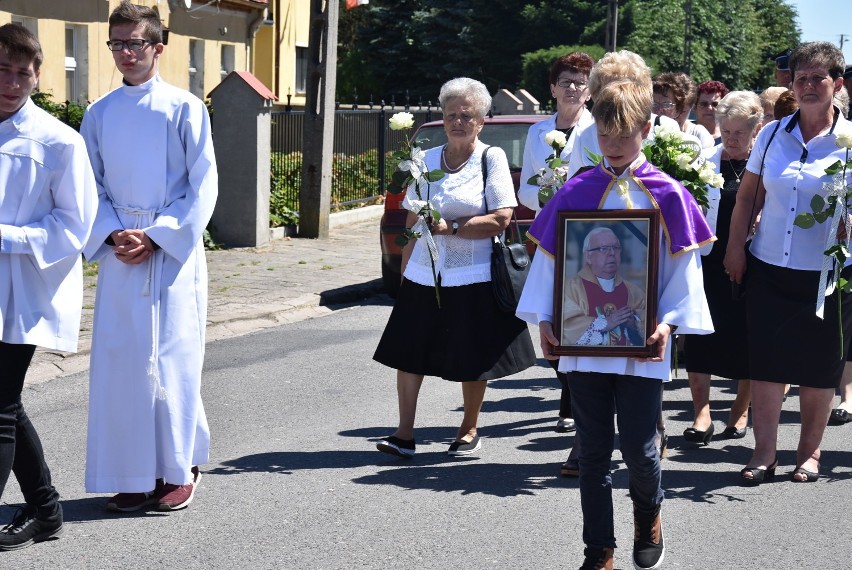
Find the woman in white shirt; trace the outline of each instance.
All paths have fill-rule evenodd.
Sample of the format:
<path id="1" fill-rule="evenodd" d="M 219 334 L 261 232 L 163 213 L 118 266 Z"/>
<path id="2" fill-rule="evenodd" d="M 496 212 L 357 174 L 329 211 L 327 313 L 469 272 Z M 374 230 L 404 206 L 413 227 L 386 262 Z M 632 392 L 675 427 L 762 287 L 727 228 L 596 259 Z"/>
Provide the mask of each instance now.
<path id="1" fill-rule="evenodd" d="M 808 42 L 796 48 L 790 58 L 794 92 L 800 110 L 764 128 L 758 136 L 741 185 L 730 228 L 730 235 L 724 265 L 732 280 L 739 283 L 747 273 L 747 317 L 749 325 L 749 357 L 752 386 L 752 407 L 755 450 L 740 476 L 747 484 L 756 484 L 773 477 L 777 463 L 777 435 L 785 383 L 800 385 L 801 430 L 792 482 L 815 482 L 819 477 L 820 446 L 834 394 L 840 380 L 852 330 L 852 296 L 836 291 L 825 297 L 824 320 L 815 315 L 825 248 L 836 239 L 829 235 L 829 222 L 804 229 L 794 224 L 797 214 L 811 212 L 811 201 L 815 196 L 826 197 L 824 185 L 833 179 L 824 170 L 838 160 L 846 161 L 846 149 L 836 146 L 837 135 L 852 131 L 851 125 L 833 104 L 833 97 L 843 84 L 844 58 L 838 47 L 826 42 Z M 743 248 L 758 211 L 762 215 L 747 257 Z M 838 302 L 842 303 L 842 345 L 838 324 Z M 841 275 L 852 280 L 852 270 L 846 266 Z"/>
<path id="2" fill-rule="evenodd" d="M 547 166 L 547 160 L 555 151 L 545 140 L 546 134 L 556 129 L 566 134 L 566 143 L 561 152 L 561 157 L 567 167 L 576 132 L 594 121 L 586 106 L 590 98 L 588 86 L 589 73 L 595 61 L 588 54 L 581 52 L 571 52 L 556 59 L 551 66 L 549 74 L 550 91 L 556 102 L 557 112 L 549 118 L 530 127 L 524 149 L 524 157 L 518 194 L 519 202 L 537 213 L 543 205 L 539 198 L 539 186 L 527 182 Z M 567 432 L 575 430 L 567 377 L 564 373 L 556 373 L 562 388 L 558 420 L 556 426 L 556 432 Z M 570 466 L 563 466 L 561 473 L 566 476 L 576 476 L 578 471 Z"/>
<path id="3" fill-rule="evenodd" d="M 439 96 L 448 144 L 425 151 L 426 170 L 443 170 L 445 174 L 439 181 L 421 186 L 421 197 L 417 197 L 414 185 L 409 186 L 403 205 L 409 210 L 407 224 L 410 229 L 417 221 L 418 202 L 429 201 L 442 217 L 431 224 L 430 232 L 434 239 L 436 255 L 432 259 L 425 235 L 409 242 L 402 250 L 402 283 L 392 312 L 373 359 L 397 370 L 399 423 L 397 431 L 377 443 L 378 450 L 402 457 L 412 457 L 415 452 L 414 425 L 418 394 L 425 375 L 462 383 L 464 419 L 447 453 L 454 456 L 474 454 L 482 447 L 476 427 L 488 380 L 512 375 L 534 365 L 535 355 L 526 323 L 499 309 L 492 293 L 490 263 L 493 237 L 505 231 L 517 202 L 506 156 L 500 147 L 486 147 L 478 138 L 492 100 L 484 84 L 469 78 L 456 78 L 443 85 Z"/>
<path id="4" fill-rule="evenodd" d="M 546 161 L 553 154 L 553 149 L 545 140 L 545 135 L 550 131 L 559 130 L 565 133 L 567 141 L 561 152 L 561 158 L 567 164 L 577 131 L 593 122 L 591 114 L 585 106 L 590 98 L 588 86 L 589 73 L 595 62 L 588 54 L 581 52 L 572 52 L 554 60 L 549 75 L 550 91 L 556 102 L 557 111 L 553 116 L 530 127 L 524 149 L 524 157 L 517 200 L 522 204 L 538 213 L 542 206 L 539 200 L 539 186 L 527 182 L 548 165 Z"/>

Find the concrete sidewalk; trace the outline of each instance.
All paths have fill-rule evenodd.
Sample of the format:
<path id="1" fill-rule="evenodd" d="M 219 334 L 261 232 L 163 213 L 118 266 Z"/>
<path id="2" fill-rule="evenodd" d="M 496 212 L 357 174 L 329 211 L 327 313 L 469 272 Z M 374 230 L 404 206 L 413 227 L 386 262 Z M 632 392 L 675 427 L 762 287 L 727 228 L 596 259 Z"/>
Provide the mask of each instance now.
<path id="1" fill-rule="evenodd" d="M 331 311 L 327 306 L 366 298 L 381 291 L 381 253 L 379 243 L 379 221 L 381 206 L 354 210 L 355 214 L 333 214 L 329 240 L 287 238 L 275 240 L 261 248 L 238 248 L 208 251 L 209 292 L 207 342 L 241 335 L 265 328 L 318 316 Z M 27 376 L 27 384 L 35 384 L 88 369 L 96 282 L 96 275 L 85 276 L 83 312 L 78 353 L 72 354 L 37 350 Z"/>

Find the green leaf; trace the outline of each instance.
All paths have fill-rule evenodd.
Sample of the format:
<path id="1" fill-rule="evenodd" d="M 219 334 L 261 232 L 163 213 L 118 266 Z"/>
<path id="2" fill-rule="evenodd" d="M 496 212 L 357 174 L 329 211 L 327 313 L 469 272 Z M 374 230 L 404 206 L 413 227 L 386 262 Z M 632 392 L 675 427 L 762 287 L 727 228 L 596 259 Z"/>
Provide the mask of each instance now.
<path id="1" fill-rule="evenodd" d="M 398 170 L 393 172 L 390 180 L 387 185 L 387 191 L 393 194 L 400 194 L 405 191 L 408 182 L 411 178 L 408 172 Z"/>
<path id="2" fill-rule="evenodd" d="M 556 169 L 566 163 L 561 158 L 561 157 L 556 157 L 548 161 L 548 166 L 552 169 Z"/>
<path id="3" fill-rule="evenodd" d="M 440 169 L 432 170 L 425 174 L 425 178 L 430 182 L 436 182 L 442 179 L 446 175 L 444 171 Z"/>
<path id="4" fill-rule="evenodd" d="M 597 154 L 584 147 L 585 152 L 586 152 L 589 159 L 593 165 L 599 164 L 602 160 L 602 154 Z"/>
<path id="5" fill-rule="evenodd" d="M 847 293 L 852 292 L 852 283 L 846 279 L 841 276 L 838 281 L 838 287 L 842 292 Z"/>
<path id="6" fill-rule="evenodd" d="M 435 223 L 437 223 L 441 221 L 442 217 L 440 213 L 437 209 L 431 209 L 431 215 Z"/>
<path id="7" fill-rule="evenodd" d="M 812 215 L 817 223 L 823 223 L 833 215 L 830 211 L 826 210 L 827 211 L 819 212 Z"/>
<path id="8" fill-rule="evenodd" d="M 794 223 L 796 226 L 801 228 L 806 229 L 813 227 L 815 223 L 814 215 L 809 213 L 803 213 L 796 216 Z"/>
<path id="9" fill-rule="evenodd" d="M 526 183 L 532 185 L 536 185 L 536 187 L 539 183 L 539 175 L 537 174 L 528 179 Z"/>
<path id="10" fill-rule="evenodd" d="M 818 195 L 814 195 L 811 200 L 810 205 L 813 211 L 816 212 L 822 211 L 825 207 L 826 203 L 822 196 Z"/>
<path id="11" fill-rule="evenodd" d="M 396 237 L 394 241 L 395 241 L 396 245 L 400 246 L 401 247 L 405 247 L 411 239 L 409 237 L 403 234 Z"/>
<path id="12" fill-rule="evenodd" d="M 841 171 L 844 165 L 839 159 L 836 162 L 826 168 L 825 171 L 826 174 L 833 175 Z"/>

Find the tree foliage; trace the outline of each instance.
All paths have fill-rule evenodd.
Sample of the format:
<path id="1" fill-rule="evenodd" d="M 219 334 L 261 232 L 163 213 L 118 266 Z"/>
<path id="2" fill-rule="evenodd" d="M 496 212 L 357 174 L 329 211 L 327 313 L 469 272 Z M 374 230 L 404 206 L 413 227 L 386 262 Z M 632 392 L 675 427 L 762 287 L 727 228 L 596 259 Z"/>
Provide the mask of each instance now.
<path id="1" fill-rule="evenodd" d="M 352 102 L 357 90 L 357 102 L 364 104 L 367 100 L 414 104 L 436 100 L 440 85 L 450 78 L 462 75 L 482 80 L 490 90 L 526 88 L 543 102 L 550 96 L 542 82 L 547 72 L 541 49 L 555 55 L 562 46 L 604 46 L 608 2 L 601 0 L 454 0 L 372 0 L 368 6 L 341 11 L 338 56 L 338 100 Z M 622 0 L 619 15 L 617 48 L 631 49 L 643 56 L 656 72 L 687 70 L 697 82 L 712 78 L 723 81 L 731 88 L 754 89 L 773 84 L 771 55 L 798 44 L 800 34 L 795 24 L 796 10 L 785 0 Z M 692 17 L 687 31 L 687 13 Z"/>

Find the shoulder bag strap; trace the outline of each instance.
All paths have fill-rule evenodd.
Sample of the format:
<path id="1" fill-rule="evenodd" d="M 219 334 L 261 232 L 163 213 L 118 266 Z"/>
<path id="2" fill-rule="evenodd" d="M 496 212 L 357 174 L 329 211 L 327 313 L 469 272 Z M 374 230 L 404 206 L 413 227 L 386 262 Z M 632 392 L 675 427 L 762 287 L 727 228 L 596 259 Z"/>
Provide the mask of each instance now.
<path id="1" fill-rule="evenodd" d="M 781 122 L 779 119 L 768 141 L 761 160 L 760 169 L 755 191 L 755 195 L 751 211 L 747 223 L 748 224 L 746 238 L 748 241 L 752 229 L 754 212 L 757 200 L 757 196 L 762 178 L 764 170 L 766 156 L 771 143 L 773 140 L 780 126 Z M 720 162 L 721 160 L 721 154 L 720 156 Z"/>
<path id="2" fill-rule="evenodd" d="M 487 154 L 491 146 L 486 146 L 482 154 L 482 165 L 481 167 L 483 179 L 483 196 L 485 205 L 486 213 L 487 214 L 489 210 L 487 203 L 486 187 L 487 181 L 487 174 L 488 170 L 487 163 Z M 514 225 L 518 234 L 518 238 L 520 234 L 514 207 L 512 213 L 512 221 L 514 221 Z M 494 236 L 494 242 L 498 241 L 500 239 L 498 236 Z M 517 243 L 522 243 L 519 238 Z"/>

